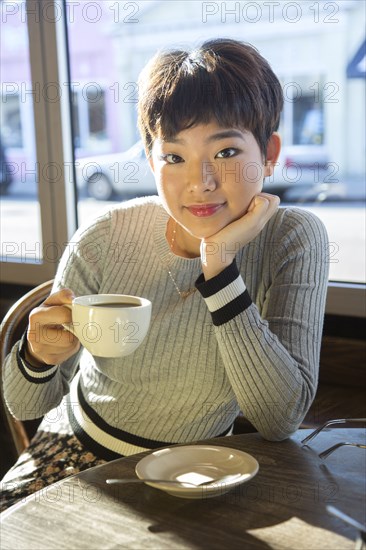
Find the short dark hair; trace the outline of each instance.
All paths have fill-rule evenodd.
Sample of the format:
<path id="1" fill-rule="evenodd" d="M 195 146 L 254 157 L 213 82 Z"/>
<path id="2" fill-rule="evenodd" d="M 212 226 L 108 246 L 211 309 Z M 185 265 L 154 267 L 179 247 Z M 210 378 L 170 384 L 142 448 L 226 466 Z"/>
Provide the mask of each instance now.
<path id="1" fill-rule="evenodd" d="M 265 159 L 268 141 L 273 132 L 278 129 L 283 100 L 281 84 L 268 63 L 252 45 L 231 39 L 220 38 L 206 41 L 198 48 L 191 51 L 180 50 L 160 51 L 149 62 L 139 76 L 138 126 L 145 146 L 150 155 L 153 142 L 159 135 L 164 139 L 170 139 L 182 130 L 214 120 L 222 127 L 235 127 L 252 132 Z"/>

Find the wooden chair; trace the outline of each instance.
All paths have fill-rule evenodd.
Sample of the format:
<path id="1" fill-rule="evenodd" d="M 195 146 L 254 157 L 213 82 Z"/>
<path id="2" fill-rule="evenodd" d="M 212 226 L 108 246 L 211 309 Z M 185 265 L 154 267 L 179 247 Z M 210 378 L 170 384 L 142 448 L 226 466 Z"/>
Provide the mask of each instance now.
<path id="1" fill-rule="evenodd" d="M 21 338 L 27 326 L 29 313 L 46 299 L 50 293 L 53 285 L 53 279 L 39 285 L 23 296 L 12 306 L 5 316 L 0 327 L 0 370 L 2 371 L 5 359 L 15 343 Z M 31 437 L 33 436 L 41 420 L 31 421 L 18 421 L 9 412 L 4 401 L 2 382 L 2 376 L 0 376 L 0 403 L 2 415 L 4 419 L 5 432 L 2 436 L 3 441 L 6 441 L 6 449 L 13 460 L 16 461 L 18 457 L 27 446 Z"/>

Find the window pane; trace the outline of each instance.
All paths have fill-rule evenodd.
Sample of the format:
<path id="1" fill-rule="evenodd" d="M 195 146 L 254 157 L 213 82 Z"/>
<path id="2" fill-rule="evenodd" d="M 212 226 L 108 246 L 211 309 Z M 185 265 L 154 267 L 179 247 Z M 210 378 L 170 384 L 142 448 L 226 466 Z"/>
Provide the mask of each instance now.
<path id="1" fill-rule="evenodd" d="M 365 4 L 357 1 L 337 2 L 203 2 L 166 1 L 107 2 L 101 1 L 85 4 L 69 1 L 68 27 L 70 40 L 72 85 L 78 101 L 74 114 L 75 140 L 79 196 L 79 218 L 81 222 L 112 200 L 122 200 L 131 196 L 157 192 L 139 138 L 136 125 L 137 78 L 143 66 L 157 50 L 163 47 L 189 47 L 213 37 L 231 37 L 252 43 L 270 63 L 282 82 L 285 100 L 280 129 L 283 146 L 276 173 L 265 181 L 265 191 L 281 195 L 282 206 L 294 205 L 314 211 L 326 224 L 330 240 L 329 259 L 331 280 L 365 282 L 365 220 L 362 207 L 365 196 L 364 172 L 365 130 L 365 71 L 356 55 L 364 38 Z"/>
<path id="2" fill-rule="evenodd" d="M 87 7 L 77 2 L 68 2 L 68 8 L 72 16 L 68 20 L 72 88 L 74 109 L 73 114 L 74 139 L 77 181 L 79 195 L 78 210 L 80 223 L 104 205 L 106 200 L 123 200 L 137 195 L 156 194 L 155 182 L 147 161 L 136 127 L 137 74 L 153 50 L 149 48 L 144 56 L 130 65 L 128 60 L 129 48 L 123 58 L 118 54 L 119 40 L 113 34 L 120 26 L 118 20 L 119 15 L 133 22 L 132 11 L 140 7 L 134 3 L 127 3 L 95 2 Z M 129 67 L 127 73 L 123 66 Z"/>
<path id="3" fill-rule="evenodd" d="M 26 20 L 26 13 L 23 2 L 10 2 L 4 1 L 0 3 L 1 19 L 1 41 L 0 60 L 2 71 L 1 95 L 0 99 L 1 133 L 0 155 L 1 165 L 0 175 L 1 199 L 1 260 L 9 262 L 22 262 L 39 263 L 42 259 L 41 221 L 37 187 L 38 173 L 38 166 L 36 162 L 35 137 L 33 119 L 33 99 L 40 90 L 32 90 L 29 60 L 28 34 Z"/>

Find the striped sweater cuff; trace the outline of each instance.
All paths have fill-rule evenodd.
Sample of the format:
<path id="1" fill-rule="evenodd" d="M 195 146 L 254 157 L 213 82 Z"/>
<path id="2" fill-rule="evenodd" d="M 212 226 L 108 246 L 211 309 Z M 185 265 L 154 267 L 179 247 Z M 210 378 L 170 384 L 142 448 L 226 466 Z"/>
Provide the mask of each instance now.
<path id="1" fill-rule="evenodd" d="M 196 282 L 196 287 L 204 299 L 212 317 L 213 324 L 219 326 L 229 321 L 249 307 L 252 302 L 243 280 L 238 270 L 235 259 L 231 265 L 226 268 L 216 276 L 206 282 L 202 273 Z"/>
<path id="2" fill-rule="evenodd" d="M 45 383 L 49 381 L 53 378 L 56 373 L 57 369 L 57 365 L 45 365 L 41 367 L 35 367 L 25 360 L 24 351 L 26 336 L 25 332 L 19 344 L 17 352 L 17 362 L 19 369 L 23 375 L 26 380 L 33 383 Z"/>

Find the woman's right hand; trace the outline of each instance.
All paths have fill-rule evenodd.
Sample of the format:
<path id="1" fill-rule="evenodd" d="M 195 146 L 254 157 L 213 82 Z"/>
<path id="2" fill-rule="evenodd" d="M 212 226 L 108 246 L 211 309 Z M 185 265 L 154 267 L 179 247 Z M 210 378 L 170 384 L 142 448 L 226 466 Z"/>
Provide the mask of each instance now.
<path id="1" fill-rule="evenodd" d="M 77 337 L 63 327 L 63 323 L 72 323 L 71 310 L 64 304 L 71 304 L 74 297 L 73 292 L 69 289 L 63 289 L 52 294 L 38 307 L 32 310 L 29 316 L 29 321 L 27 333 L 27 346 L 25 352 L 26 359 L 34 366 L 41 366 L 45 364 L 52 365 L 59 364 L 66 360 L 76 353 L 80 347 L 80 343 Z"/>

